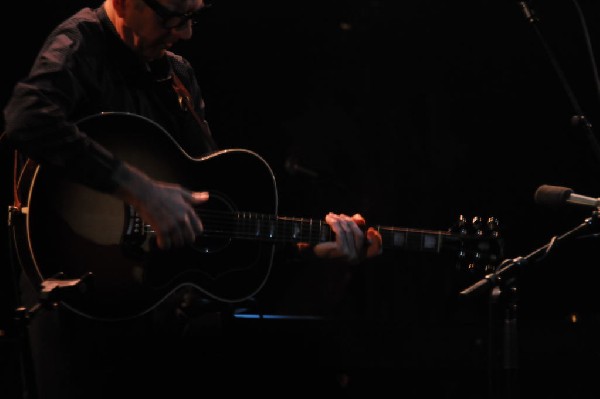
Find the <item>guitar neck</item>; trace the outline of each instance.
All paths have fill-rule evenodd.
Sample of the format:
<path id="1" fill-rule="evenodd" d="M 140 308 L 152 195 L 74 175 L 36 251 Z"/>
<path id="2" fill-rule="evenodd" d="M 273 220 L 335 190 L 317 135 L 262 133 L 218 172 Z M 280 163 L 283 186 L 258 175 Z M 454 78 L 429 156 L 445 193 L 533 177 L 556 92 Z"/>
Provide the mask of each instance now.
<path id="1" fill-rule="evenodd" d="M 311 244 L 335 240 L 335 234 L 327 223 L 323 220 L 277 216 L 245 212 L 224 213 L 220 212 L 200 212 L 200 216 L 204 225 L 204 235 L 208 237 L 224 237 L 272 242 L 305 242 Z M 448 242 L 452 242 L 454 237 L 450 232 L 396 227 L 376 226 L 375 229 L 381 234 L 384 248 L 392 248 L 411 251 L 440 252 Z"/>
<path id="2" fill-rule="evenodd" d="M 443 249 L 459 247 L 462 239 L 447 231 L 415 229 L 411 228 L 376 226 L 375 228 L 381 235 L 384 248 L 398 249 L 408 251 L 431 252 L 441 252 Z"/>

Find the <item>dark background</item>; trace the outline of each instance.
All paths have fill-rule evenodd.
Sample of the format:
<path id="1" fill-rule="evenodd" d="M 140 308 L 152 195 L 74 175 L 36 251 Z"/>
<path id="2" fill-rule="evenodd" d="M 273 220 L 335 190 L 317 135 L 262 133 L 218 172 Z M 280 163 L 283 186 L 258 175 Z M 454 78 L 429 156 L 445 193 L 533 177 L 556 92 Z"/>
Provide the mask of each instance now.
<path id="1" fill-rule="evenodd" d="M 533 2 L 543 42 L 514 1 L 461 1 L 325 0 L 318 2 L 216 0 L 190 41 L 175 48 L 196 66 L 207 105 L 207 117 L 221 148 L 248 148 L 262 155 L 272 166 L 278 182 L 280 215 L 319 218 L 328 211 L 363 214 L 369 224 L 447 230 L 462 216 L 498 217 L 507 259 L 527 255 L 590 217 L 592 210 L 570 207 L 556 211 L 534 204 L 533 194 L 540 184 L 563 185 L 587 196 L 600 197 L 600 167 L 584 131 L 570 123 L 577 111 L 550 60 L 560 64 L 574 97 L 592 124 L 598 119 L 598 92 L 577 4 L 571 1 Z M 336 367 L 353 370 L 355 381 L 383 381 L 405 393 L 418 391 L 417 382 L 401 383 L 385 373 L 398 368 L 406 371 L 423 370 L 435 381 L 441 381 L 446 396 L 465 392 L 479 398 L 486 389 L 503 392 L 504 380 L 489 382 L 489 366 L 499 367 L 502 305 L 488 313 L 486 296 L 463 302 L 456 299 L 457 292 L 478 277 L 456 269 L 454 257 L 389 252 L 357 269 L 347 285 L 341 284 L 346 271 L 316 263 L 280 260 L 259 299 L 267 311 L 290 315 L 336 316 L 336 321 L 271 321 L 260 334 L 279 337 L 290 353 L 313 359 L 315 367 L 335 356 Z M 597 243 L 592 237 L 564 243 L 543 260 L 523 265 L 518 274 L 519 377 L 523 393 L 569 389 L 572 395 L 593 387 L 591 374 L 600 359 Z M 4 105 L 16 80 L 25 75 L 46 34 L 58 22 L 82 6 L 99 2 L 34 0 L 6 12 L 26 29 L 6 32 L 0 104 Z M 600 35 L 600 6 L 592 0 L 579 1 L 594 49 Z M 2 267 L 3 320 L 7 329 L 14 304 L 9 266 Z M 11 202 L 11 153 L 2 147 L 2 204 Z M 317 173 L 317 177 L 290 172 L 285 166 L 290 159 Z M 266 344 L 265 355 L 281 361 L 276 349 Z M 253 330 L 252 323 L 239 320 L 236 328 Z M 554 52 L 552 59 L 545 50 L 545 44 Z M 2 343 L 10 352 L 12 340 Z"/>

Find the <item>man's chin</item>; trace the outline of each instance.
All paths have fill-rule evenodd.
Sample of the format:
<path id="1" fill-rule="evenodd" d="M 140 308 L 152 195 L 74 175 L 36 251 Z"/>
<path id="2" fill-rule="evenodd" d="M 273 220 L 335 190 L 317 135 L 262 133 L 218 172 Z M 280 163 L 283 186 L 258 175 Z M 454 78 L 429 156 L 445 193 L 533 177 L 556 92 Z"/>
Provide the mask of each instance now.
<path id="1" fill-rule="evenodd" d="M 144 57 L 146 61 L 152 61 L 161 58 L 165 55 L 167 50 L 165 49 L 161 49 L 157 51 L 149 51 L 145 52 Z"/>

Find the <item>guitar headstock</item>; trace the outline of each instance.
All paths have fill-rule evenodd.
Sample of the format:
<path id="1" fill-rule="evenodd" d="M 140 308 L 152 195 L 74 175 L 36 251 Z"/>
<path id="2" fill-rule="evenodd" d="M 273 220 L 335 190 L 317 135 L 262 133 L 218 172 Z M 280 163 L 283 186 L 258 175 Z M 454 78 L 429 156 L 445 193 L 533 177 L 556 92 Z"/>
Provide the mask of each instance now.
<path id="1" fill-rule="evenodd" d="M 456 247 L 458 258 L 457 268 L 471 272 L 478 273 L 487 274 L 493 271 L 497 265 L 503 258 L 503 241 L 499 229 L 499 222 L 497 218 L 489 217 L 486 219 L 476 216 L 470 222 L 464 215 L 460 215 L 457 223 L 448 230 L 456 240 Z"/>

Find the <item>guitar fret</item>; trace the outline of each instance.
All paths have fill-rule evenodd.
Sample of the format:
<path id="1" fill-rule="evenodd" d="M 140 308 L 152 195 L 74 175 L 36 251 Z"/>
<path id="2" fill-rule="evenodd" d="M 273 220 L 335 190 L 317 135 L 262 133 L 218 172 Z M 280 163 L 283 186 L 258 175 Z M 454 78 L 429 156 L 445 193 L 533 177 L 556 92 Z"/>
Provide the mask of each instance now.
<path id="1" fill-rule="evenodd" d="M 275 227 L 277 227 L 273 220 L 270 220 L 268 224 L 268 237 L 272 239 L 275 235 L 277 228 Z"/>
<path id="2" fill-rule="evenodd" d="M 319 221 L 319 230 L 320 232 L 319 237 L 320 242 L 324 242 L 328 240 L 328 229 L 327 229 L 324 227 L 328 225 L 323 225 L 322 221 Z"/>
<path id="3" fill-rule="evenodd" d="M 235 228 L 234 232 L 239 236 L 241 234 L 242 230 L 241 228 L 242 222 L 241 218 L 242 214 L 239 213 L 235 213 Z"/>
<path id="4" fill-rule="evenodd" d="M 301 236 L 302 225 L 302 221 L 301 219 L 300 223 L 293 223 L 292 225 L 293 229 L 292 238 L 295 240 L 297 240 L 299 236 Z"/>
<path id="5" fill-rule="evenodd" d="M 261 221 L 262 220 L 258 219 L 256 221 L 255 235 L 256 237 L 260 237 L 261 225 L 262 227 Z"/>

